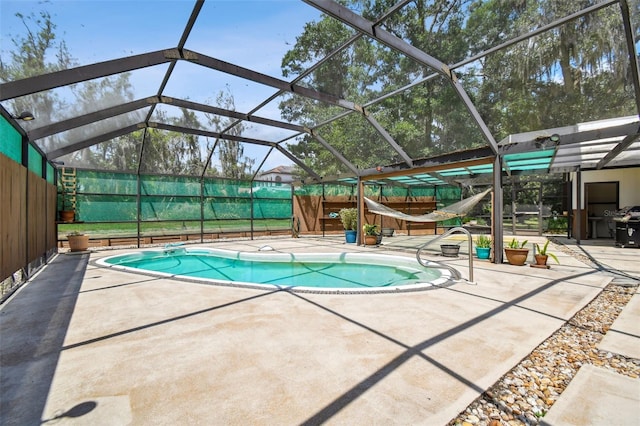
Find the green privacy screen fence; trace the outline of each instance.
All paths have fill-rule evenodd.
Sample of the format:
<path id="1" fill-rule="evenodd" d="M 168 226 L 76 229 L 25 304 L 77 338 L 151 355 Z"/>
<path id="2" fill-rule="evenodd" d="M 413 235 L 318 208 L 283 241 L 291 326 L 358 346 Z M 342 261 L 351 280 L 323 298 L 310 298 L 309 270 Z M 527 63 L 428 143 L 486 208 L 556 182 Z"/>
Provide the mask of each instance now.
<path id="1" fill-rule="evenodd" d="M 290 185 L 272 182 L 232 180 L 228 179 L 157 175 L 140 175 L 123 173 L 83 170 L 77 169 L 75 173 L 75 223 L 58 225 L 60 237 L 73 230 L 91 233 L 92 238 L 111 238 L 152 237 L 178 235 L 185 235 L 199 238 L 210 234 L 268 232 L 289 231 L 292 212 L 292 191 Z M 59 186 L 59 209 L 62 210 L 63 186 Z"/>
<path id="2" fill-rule="evenodd" d="M 426 196 L 427 197 L 435 197 L 438 202 L 438 207 L 447 206 L 461 200 L 461 189 L 457 186 L 447 185 L 418 187 L 394 186 L 371 184 L 367 184 L 364 188 L 364 196 L 369 198 L 376 199 L 380 197 L 405 197 L 405 198 Z M 356 188 L 354 184 L 312 184 L 294 188 L 295 195 L 343 196 L 356 197 Z"/>
<path id="3" fill-rule="evenodd" d="M 355 184 L 330 184 L 308 185 L 293 188 L 290 184 L 258 181 L 244 181 L 220 178 L 141 174 L 75 169 L 74 174 L 75 178 L 75 223 L 58 223 L 58 238 L 65 241 L 67 232 L 76 231 L 89 233 L 92 240 L 108 241 L 106 245 L 117 244 L 152 243 L 162 241 L 212 239 L 224 236 L 243 236 L 288 234 L 291 230 L 291 220 L 293 213 L 293 195 L 355 196 Z M 461 189 L 453 186 L 409 187 L 365 185 L 365 196 L 375 199 L 383 197 L 434 197 L 439 208 L 460 201 Z M 61 170 L 58 170 L 59 194 L 58 210 L 63 210 L 63 192 Z M 441 225 L 454 226 L 460 223 L 456 220 Z"/>

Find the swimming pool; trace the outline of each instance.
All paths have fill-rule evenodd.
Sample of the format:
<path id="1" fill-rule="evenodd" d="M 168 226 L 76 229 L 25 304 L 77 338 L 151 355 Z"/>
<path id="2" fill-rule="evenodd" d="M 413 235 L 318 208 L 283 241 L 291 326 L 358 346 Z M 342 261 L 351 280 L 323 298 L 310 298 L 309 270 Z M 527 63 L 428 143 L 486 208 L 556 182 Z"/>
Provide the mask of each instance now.
<path id="1" fill-rule="evenodd" d="M 331 292 L 368 292 L 414 290 L 431 288 L 444 285 L 452 280 L 452 275 L 449 270 L 436 263 L 425 268 L 414 259 L 397 256 L 361 253 L 294 254 L 290 253 L 239 252 L 208 248 L 174 248 L 148 250 L 106 257 L 96 262 L 101 266 L 147 273 L 165 277 L 172 277 L 228 285 L 267 288 L 287 288 L 296 291 Z"/>

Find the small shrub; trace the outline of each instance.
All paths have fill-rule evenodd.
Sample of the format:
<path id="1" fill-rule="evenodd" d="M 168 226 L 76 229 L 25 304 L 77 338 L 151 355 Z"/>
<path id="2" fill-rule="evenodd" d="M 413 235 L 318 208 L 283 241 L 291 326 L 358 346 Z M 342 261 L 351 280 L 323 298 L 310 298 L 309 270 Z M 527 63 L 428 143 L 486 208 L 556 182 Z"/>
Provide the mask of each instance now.
<path id="1" fill-rule="evenodd" d="M 356 208 L 344 208 L 339 211 L 339 215 L 342 223 L 345 230 L 357 230 L 357 217 L 358 213 Z"/>
<path id="2" fill-rule="evenodd" d="M 508 245 L 508 248 L 513 249 L 522 249 L 527 244 L 528 240 L 524 240 L 521 244 L 516 238 L 512 238 Z"/>
<path id="3" fill-rule="evenodd" d="M 491 238 L 485 235 L 480 235 L 476 238 L 475 242 L 476 246 L 480 248 L 490 248 L 492 242 Z"/>

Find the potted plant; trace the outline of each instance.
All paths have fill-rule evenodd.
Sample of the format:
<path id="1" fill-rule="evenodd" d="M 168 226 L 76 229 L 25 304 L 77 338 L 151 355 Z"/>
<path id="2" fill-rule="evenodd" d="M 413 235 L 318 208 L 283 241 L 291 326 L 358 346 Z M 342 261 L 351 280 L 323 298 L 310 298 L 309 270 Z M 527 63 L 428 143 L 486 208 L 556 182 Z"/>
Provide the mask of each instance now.
<path id="1" fill-rule="evenodd" d="M 70 251 L 72 252 L 87 251 L 89 244 L 89 235 L 85 234 L 78 231 L 74 231 L 67 234 Z"/>
<path id="2" fill-rule="evenodd" d="M 378 238 L 379 234 L 377 231 L 378 226 L 374 224 L 366 224 L 363 226 L 363 230 L 365 238 L 365 245 L 374 245 L 378 244 Z"/>
<path id="3" fill-rule="evenodd" d="M 61 222 L 69 223 L 74 222 L 75 218 L 75 204 L 73 200 L 72 196 L 63 186 L 61 194 L 61 208 L 59 212 L 59 218 Z"/>
<path id="4" fill-rule="evenodd" d="M 548 256 L 549 257 L 553 258 L 559 265 L 559 261 L 556 255 L 548 251 L 549 240 L 547 240 L 542 248 L 541 248 L 539 244 L 535 243 L 534 245 L 536 250 L 536 252 L 534 256 L 536 261 L 536 265 L 545 266 L 547 265 Z"/>
<path id="5" fill-rule="evenodd" d="M 475 242 L 476 248 L 476 252 L 478 259 L 489 259 L 490 255 L 492 241 L 490 237 L 481 234 L 476 238 Z"/>
<path id="6" fill-rule="evenodd" d="M 343 208 L 339 210 L 339 214 L 343 227 L 345 231 L 345 239 L 347 243 L 355 243 L 357 236 L 357 219 L 358 213 L 356 208 Z"/>
<path id="7" fill-rule="evenodd" d="M 61 222 L 70 223 L 75 221 L 76 211 L 76 201 L 75 182 L 74 178 L 70 180 L 66 175 L 62 174 L 58 181 L 59 193 L 60 197 L 59 204 L 60 209 L 59 212 L 59 219 Z"/>
<path id="8" fill-rule="evenodd" d="M 505 254 L 509 263 L 513 265 L 520 266 L 524 265 L 528 256 L 529 249 L 524 247 L 529 240 L 524 240 L 521 244 L 516 238 L 512 238 L 511 242 L 504 248 Z"/>

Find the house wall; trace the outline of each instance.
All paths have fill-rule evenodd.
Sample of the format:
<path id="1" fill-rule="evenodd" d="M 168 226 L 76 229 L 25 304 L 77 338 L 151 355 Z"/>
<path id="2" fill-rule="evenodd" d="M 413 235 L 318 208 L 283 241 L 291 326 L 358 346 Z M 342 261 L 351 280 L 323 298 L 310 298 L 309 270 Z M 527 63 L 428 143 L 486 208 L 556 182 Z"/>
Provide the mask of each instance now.
<path id="1" fill-rule="evenodd" d="M 260 175 L 259 180 L 262 181 L 274 182 L 283 183 L 289 183 L 293 182 L 293 176 L 289 174 L 270 173 L 268 174 Z M 277 179 L 280 178 L 280 180 Z"/>
<path id="2" fill-rule="evenodd" d="M 626 168 L 605 170 L 585 171 L 581 173 L 580 208 L 577 208 L 577 173 L 571 173 L 572 191 L 572 235 L 580 235 L 580 238 L 594 238 L 611 237 L 612 231 L 612 217 L 615 210 L 628 206 L 640 205 L 640 167 Z M 587 199 L 586 186 L 591 183 L 618 182 L 618 206 L 603 204 L 587 204 L 591 201 Z M 597 200 L 615 198 L 608 196 L 614 194 L 597 194 Z M 580 213 L 580 231 L 578 233 L 577 218 Z"/>
<path id="3" fill-rule="evenodd" d="M 640 167 L 635 168 L 630 168 L 606 170 L 588 171 L 582 172 L 581 177 L 582 184 L 581 193 L 581 210 L 585 209 L 585 184 L 595 182 L 619 182 L 619 208 L 627 206 L 640 205 Z M 572 205 L 575 210 L 577 204 L 577 173 L 571 173 L 572 187 Z"/>

